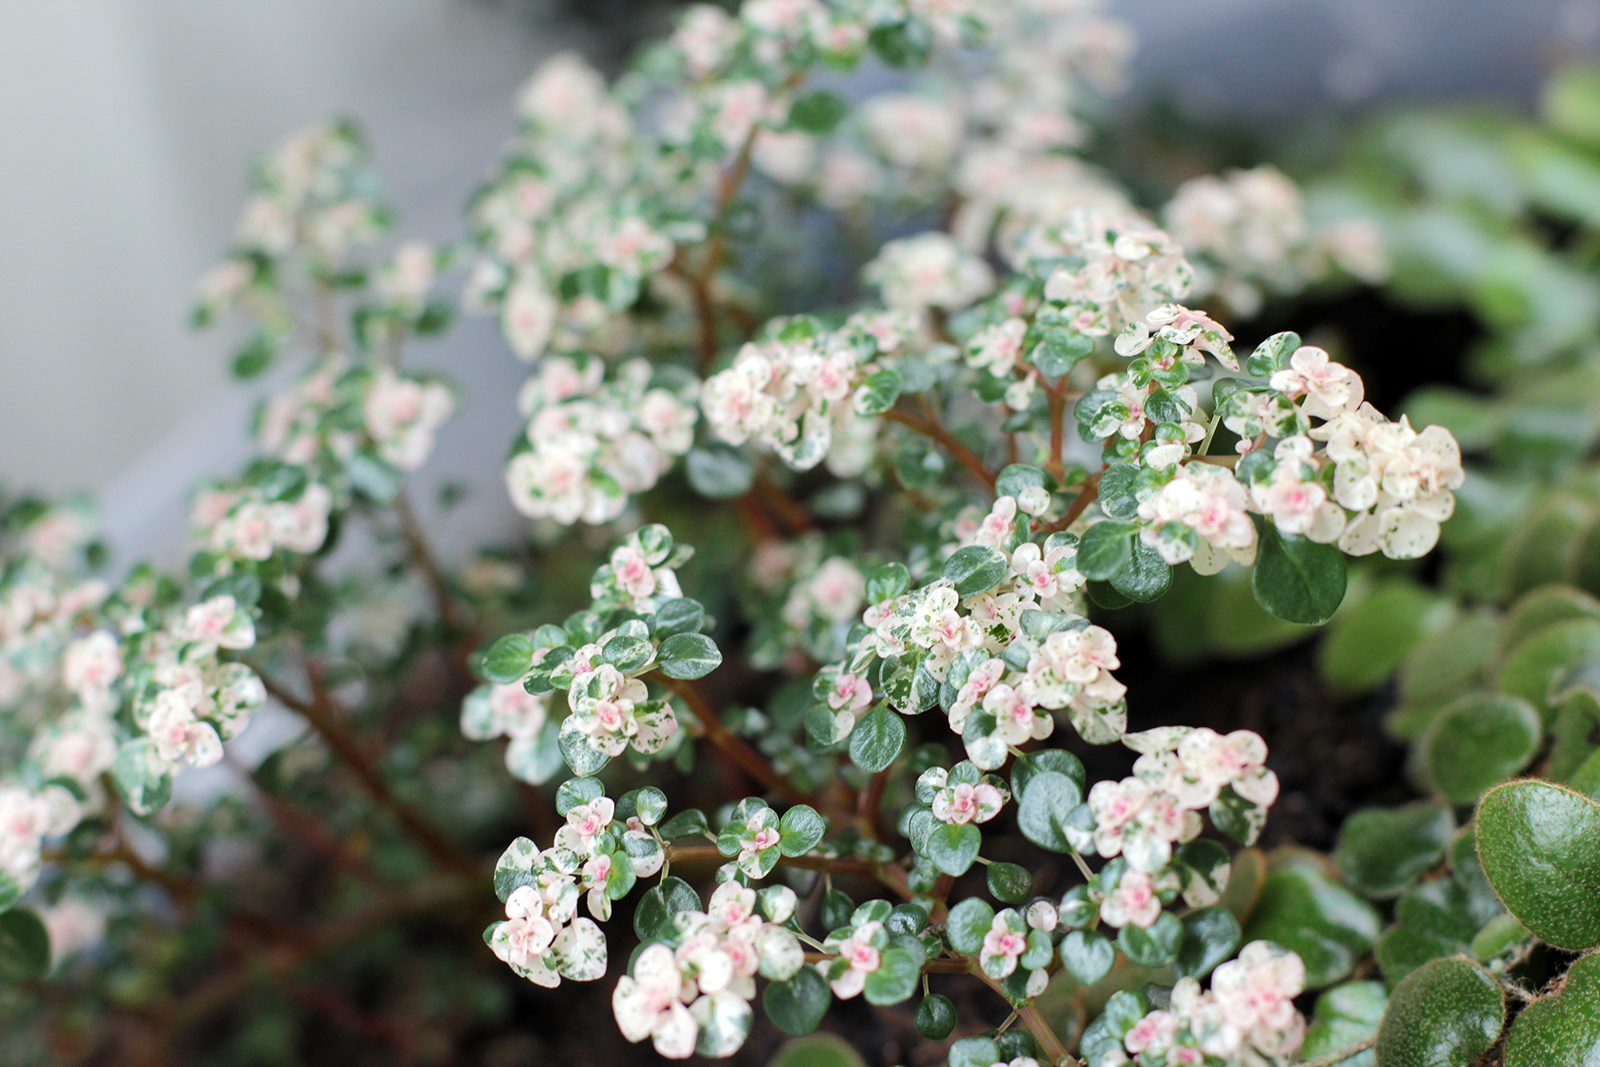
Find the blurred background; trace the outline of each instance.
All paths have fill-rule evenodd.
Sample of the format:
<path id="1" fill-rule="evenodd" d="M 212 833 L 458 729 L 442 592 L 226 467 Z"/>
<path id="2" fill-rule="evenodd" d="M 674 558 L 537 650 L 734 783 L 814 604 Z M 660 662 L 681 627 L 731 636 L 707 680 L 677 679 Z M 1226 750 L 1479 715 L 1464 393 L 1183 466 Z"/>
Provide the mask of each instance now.
<path id="1" fill-rule="evenodd" d="M 0 5 L 0 380 L 0 483 L 17 490 L 88 491 L 98 499 L 117 556 L 175 560 L 180 550 L 184 493 L 198 478 L 235 468 L 247 451 L 243 430 L 254 394 L 227 379 L 228 339 L 186 325 L 194 281 L 227 247 L 252 155 L 303 124 L 341 113 L 365 125 L 405 234 L 446 241 L 460 234 L 461 207 L 512 130 L 513 89 L 545 55 L 573 47 L 614 68 L 634 42 L 664 27 L 676 5 L 658 0 L 55 0 Z M 1550 68 L 1600 46 L 1599 0 L 1115 0 L 1110 9 L 1134 25 L 1140 42 L 1133 83 L 1119 105 L 1129 123 L 1152 116 L 1239 133 L 1251 145 L 1329 138 L 1364 114 L 1402 103 L 1471 99 L 1529 111 Z M 507 397 L 522 375 L 489 322 L 469 320 L 415 358 L 456 377 L 468 392 L 467 411 L 444 431 L 429 477 L 465 483 L 475 498 L 473 531 L 441 529 L 446 552 L 481 536 L 483 523 L 513 522 L 498 483 L 498 458 L 519 424 Z"/>

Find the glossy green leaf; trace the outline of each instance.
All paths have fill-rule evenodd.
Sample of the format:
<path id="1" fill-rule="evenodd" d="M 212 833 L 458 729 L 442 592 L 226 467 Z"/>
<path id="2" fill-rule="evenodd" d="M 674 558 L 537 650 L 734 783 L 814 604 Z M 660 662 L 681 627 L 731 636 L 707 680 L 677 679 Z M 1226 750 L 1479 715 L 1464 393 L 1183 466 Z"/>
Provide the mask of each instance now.
<path id="1" fill-rule="evenodd" d="M 952 948 L 963 955 L 976 956 L 981 950 L 984 937 L 989 931 L 994 919 L 994 910 L 979 897 L 969 897 L 950 909 L 946 929 L 946 935 Z"/>
<path id="2" fill-rule="evenodd" d="M 916 990 L 921 971 L 922 957 L 910 953 L 903 948 L 891 947 L 880 952 L 879 967 L 867 977 L 863 992 L 864 998 L 868 1003 L 881 1006 L 900 1003 L 910 998 Z"/>
<path id="3" fill-rule="evenodd" d="M 1122 928 L 1117 938 L 1117 946 L 1133 963 L 1149 967 L 1162 967 L 1173 963 L 1177 958 L 1185 937 L 1185 928 L 1177 916 L 1168 911 L 1162 911 L 1156 921 L 1146 929 L 1130 923 Z"/>
<path id="4" fill-rule="evenodd" d="M 826 1012 L 831 999 L 831 991 L 826 981 L 814 967 L 804 966 L 786 981 L 769 983 L 763 993 L 762 1004 L 768 1017 L 778 1029 L 788 1034 L 799 1036 L 811 1033 L 817 1026 Z M 834 1061 L 819 1060 L 817 1065 Z M 780 1049 L 779 1057 L 775 1057 L 774 1063 L 784 1054 Z M 797 1043 L 793 1043 L 785 1049 L 793 1049 Z"/>
<path id="5" fill-rule="evenodd" d="M 1478 853 L 1484 870 L 1507 909 L 1538 937 L 1560 948 L 1582 950 L 1600 944 L 1600 804 L 1567 788 L 1544 781 L 1528 780 L 1509 783 L 1488 793 L 1479 806 L 1477 820 Z"/>
<path id="6" fill-rule="evenodd" d="M 1375 1067 L 1376 1053 L 1369 1047 L 1342 1060 L 1330 1060 L 1338 1053 L 1364 1044 L 1376 1034 L 1387 1003 L 1387 994 L 1383 984 L 1374 980 L 1347 983 L 1327 990 L 1318 1000 L 1300 1052 L 1302 1061 L 1329 1060 L 1331 1067 Z"/>
<path id="7" fill-rule="evenodd" d="M 1017 813 L 1018 825 L 1025 837 L 1040 847 L 1063 853 L 1070 852 L 1072 848 L 1064 829 L 1071 813 L 1083 799 L 1078 782 L 1059 773 L 1049 771 L 1034 775 L 1029 780 Z"/>
<path id="8" fill-rule="evenodd" d="M 1116 949 L 1112 941 L 1099 932 L 1092 930 L 1072 930 L 1065 936 L 1058 947 L 1060 957 L 1066 969 L 1077 981 L 1086 986 L 1093 985 L 1109 973 L 1115 961 Z"/>
<path id="9" fill-rule="evenodd" d="M 659 832 L 663 838 L 670 841 L 700 835 L 709 832 L 709 824 L 703 812 L 698 809 L 687 809 L 669 818 L 661 825 Z"/>
<path id="10" fill-rule="evenodd" d="M 981 831 L 973 823 L 959 824 L 942 823 L 926 838 L 927 856 L 943 873 L 954 876 L 960 876 L 968 870 L 977 857 L 982 841 Z"/>
<path id="11" fill-rule="evenodd" d="M 942 1041 L 952 1033 L 957 1023 L 957 1015 L 952 1001 L 947 997 L 937 994 L 930 994 L 920 1003 L 914 1017 L 914 1027 L 919 1035 L 929 1040 Z"/>
<path id="12" fill-rule="evenodd" d="M 641 944 L 667 937 L 671 931 L 673 918 L 678 912 L 700 910 L 701 902 L 694 890 L 687 882 L 675 877 L 667 877 L 658 885 L 647 890 L 641 897 L 634 916 L 634 927 Z"/>
<path id="13" fill-rule="evenodd" d="M 1543 736 L 1540 714 L 1532 705 L 1519 697 L 1488 693 L 1464 696 L 1440 711 L 1423 737 L 1420 752 L 1426 775 L 1436 791 L 1454 804 L 1469 804 L 1500 781 L 1522 770 L 1538 752 Z"/>
<path id="14" fill-rule="evenodd" d="M 809 851 L 821 841 L 826 829 L 826 822 L 810 805 L 800 804 L 792 807 L 785 812 L 780 821 L 780 836 L 779 848 L 784 856 L 799 856 Z"/>
<path id="15" fill-rule="evenodd" d="M 1182 919 L 1183 937 L 1174 966 L 1180 976 L 1191 975 L 1203 979 L 1214 967 L 1232 957 L 1239 946 L 1242 932 L 1238 920 L 1224 906 L 1216 905 L 1192 911 Z"/>
<path id="16" fill-rule="evenodd" d="M 1376 1057 L 1377 1067 L 1473 1067 L 1495 1042 L 1502 1028 L 1505 1011 L 1504 997 L 1496 980 L 1476 964 L 1457 958 L 1435 960 L 1413 972 L 1393 990 L 1377 1034 Z"/>
<path id="17" fill-rule="evenodd" d="M 1335 545 L 1313 542 L 1301 536 L 1281 534 L 1271 522 L 1260 524 L 1260 543 L 1252 572 L 1252 590 L 1258 603 L 1271 614 L 1286 621 L 1304 624 L 1319 624 L 1331 619 L 1343 600 L 1347 581 L 1345 557 Z"/>
<path id="18" fill-rule="evenodd" d="M 1128 563 L 1109 579 L 1112 588 L 1133 602 L 1146 603 L 1158 599 L 1168 591 L 1172 584 L 1172 567 L 1163 560 L 1158 551 L 1140 539 L 1135 539 L 1132 544 L 1132 551 Z"/>
<path id="19" fill-rule="evenodd" d="M 1371 950 L 1381 931 L 1381 919 L 1370 905 L 1307 861 L 1281 864 L 1264 879 L 1254 907 L 1246 920 L 1243 941 L 1270 940 L 1298 953 L 1306 966 L 1306 987 L 1312 990 L 1344 979 Z"/>
<path id="20" fill-rule="evenodd" d="M 497 639 L 483 657 L 482 668 L 485 678 L 498 684 L 510 684 L 521 680 L 531 667 L 535 650 L 532 640 L 526 634 L 512 632 Z"/>
<path id="21" fill-rule="evenodd" d="M 1525 1007 L 1514 1022 L 1506 1043 L 1504 1067 L 1600 1067 L 1600 956 L 1588 956 L 1577 960 L 1567 972 L 1560 988 Z"/>
<path id="22" fill-rule="evenodd" d="M 909 572 L 903 564 L 896 562 L 890 562 L 881 565 L 869 572 L 866 578 L 866 591 L 869 602 L 876 604 L 897 597 L 906 590 L 909 584 Z"/>
<path id="23" fill-rule="evenodd" d="M 995 548 L 979 545 L 972 545 L 958 550 L 947 560 L 943 570 L 943 577 L 953 584 L 958 594 L 964 598 L 987 591 L 1005 578 L 1009 571 L 1009 565 L 1005 556 Z"/>
<path id="24" fill-rule="evenodd" d="M 679 633 L 667 638 L 661 645 L 658 652 L 658 669 L 669 678 L 684 680 L 698 679 L 710 673 L 722 662 L 722 653 L 710 637 L 699 633 Z"/>
<path id="25" fill-rule="evenodd" d="M 1033 877 L 1026 868 L 1010 863 L 995 862 L 988 865 L 986 869 L 986 883 L 991 894 L 1001 901 L 1008 903 L 1020 903 L 1026 901 L 1032 895 Z"/>
<path id="26" fill-rule="evenodd" d="M 690 486 L 702 496 L 715 500 L 722 500 L 736 498 L 748 492 L 754 480 L 754 469 L 748 456 L 742 450 L 720 443 L 693 448 L 685 458 L 685 470 Z"/>
<path id="27" fill-rule="evenodd" d="M 1106 580 L 1118 573 L 1132 558 L 1135 535 L 1138 528 L 1134 523 L 1108 520 L 1089 526 L 1082 535 L 1076 559 L 1076 567 L 1090 580 Z"/>
<path id="28" fill-rule="evenodd" d="M 875 773 L 888 767 L 899 754 L 905 742 L 906 728 L 903 718 L 889 707 L 878 707 L 862 718 L 856 725 L 849 739 L 849 753 L 853 763 L 864 770 Z"/>
<path id="29" fill-rule="evenodd" d="M 1349 816 L 1341 828 L 1333 858 L 1345 880 L 1367 895 L 1378 898 L 1396 896 L 1440 860 L 1455 828 L 1450 807 L 1439 803 L 1419 802 L 1395 808 L 1369 808 Z"/>
<path id="30" fill-rule="evenodd" d="M 989 1067 L 1001 1061 L 1000 1048 L 993 1039 L 985 1037 L 968 1037 L 959 1039 L 951 1045 L 948 1055 L 948 1067 Z"/>
<path id="31" fill-rule="evenodd" d="M 1020 802 L 1032 781 L 1042 773 L 1053 772 L 1071 779 L 1077 786 L 1081 796 L 1086 784 L 1086 773 L 1081 761 L 1071 753 L 1061 749 L 1046 749 L 1027 754 L 1013 762 L 1010 779 L 1013 802 Z"/>

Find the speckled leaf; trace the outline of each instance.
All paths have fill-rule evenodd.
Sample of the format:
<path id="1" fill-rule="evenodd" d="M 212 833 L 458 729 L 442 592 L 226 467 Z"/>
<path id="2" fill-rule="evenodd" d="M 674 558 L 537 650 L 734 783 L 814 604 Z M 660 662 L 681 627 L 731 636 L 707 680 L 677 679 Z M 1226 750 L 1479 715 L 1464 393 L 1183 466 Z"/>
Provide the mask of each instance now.
<path id="1" fill-rule="evenodd" d="M 1543 781 L 1525 780 L 1506 784 L 1488 793 L 1479 806 L 1477 821 L 1478 850 L 1483 869 L 1506 907 L 1534 934 L 1558 947 L 1579 950 L 1600 944 L 1600 803 L 1564 787 Z"/>
<path id="2" fill-rule="evenodd" d="M 1566 975 L 1561 990 L 1540 998 L 1523 1009 L 1513 1025 L 1505 1047 L 1505 1067 L 1600 1067 L 1600 956 L 1587 956 L 1576 961 Z"/>
<path id="3" fill-rule="evenodd" d="M 1413 972 L 1394 989 L 1378 1031 L 1376 1050 L 1377 1067 L 1472 1067 L 1488 1051 L 1499 1035 L 1504 1020 L 1505 1002 L 1496 980 L 1482 968 L 1465 959 L 1438 959 Z"/>

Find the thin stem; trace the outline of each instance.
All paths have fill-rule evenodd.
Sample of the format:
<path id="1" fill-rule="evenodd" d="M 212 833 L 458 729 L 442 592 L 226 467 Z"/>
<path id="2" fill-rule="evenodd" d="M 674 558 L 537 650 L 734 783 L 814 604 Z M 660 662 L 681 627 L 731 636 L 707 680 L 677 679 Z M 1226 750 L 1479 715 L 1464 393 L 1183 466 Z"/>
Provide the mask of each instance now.
<path id="1" fill-rule="evenodd" d="M 760 754 L 724 726 L 695 687 L 687 681 L 671 678 L 658 671 L 649 676 L 683 699 L 704 729 L 706 739 L 730 757 L 745 772 L 768 788 L 782 794 L 790 803 L 805 803 L 810 799 L 799 791 Z"/>
<path id="2" fill-rule="evenodd" d="M 882 413 L 884 419 L 898 423 L 941 444 L 963 466 L 993 491 L 997 478 L 996 474 L 988 469 L 981 459 L 939 422 L 931 418 L 924 418 L 897 408 L 892 408 Z"/>
<path id="3" fill-rule="evenodd" d="M 284 798 L 274 795 L 261 786 L 249 769 L 225 755 L 227 761 L 255 790 L 258 797 L 284 831 L 310 849 L 348 871 L 372 888 L 381 888 L 387 883 L 376 871 L 329 831 L 312 813 Z"/>
<path id="4" fill-rule="evenodd" d="M 1015 1009 L 1016 1015 L 1029 1031 L 1048 1063 L 1065 1067 L 1083 1067 L 1080 1061 L 1070 1055 L 1059 1037 L 1038 1012 L 1031 1001 Z M 981 969 L 976 960 L 968 959 L 966 969 L 1003 996 L 1007 996 L 999 981 L 992 978 Z"/>
<path id="5" fill-rule="evenodd" d="M 1047 467 L 1048 472 L 1058 479 L 1064 477 L 1065 422 L 1066 394 L 1059 383 L 1049 389 L 1049 412 L 1051 439 L 1050 444 L 1050 457 Z"/>
<path id="6" fill-rule="evenodd" d="M 402 489 L 395 502 L 395 509 L 403 542 L 414 564 L 421 573 L 430 591 L 436 612 L 441 622 L 448 627 L 456 629 L 464 628 L 458 607 L 441 568 L 431 550 L 407 492 Z"/>
<path id="7" fill-rule="evenodd" d="M 307 660 L 306 671 L 313 699 L 304 700 L 290 692 L 256 665 L 251 665 L 261 679 L 268 693 L 306 720 L 334 753 L 354 774 L 365 789 L 379 805 L 390 812 L 407 832 L 440 865 L 462 871 L 476 871 L 476 864 L 446 839 L 436 828 L 396 795 L 356 739 L 338 720 L 338 709 L 327 692 L 320 669 L 314 662 Z"/>
<path id="8" fill-rule="evenodd" d="M 1074 501 L 1062 518 L 1051 524 L 1051 528 L 1055 530 L 1068 529 L 1097 497 L 1100 474 L 1096 473 L 1087 478 Z"/>
<path id="9" fill-rule="evenodd" d="M 1375 1035 L 1350 1047 L 1310 1061 L 1306 1061 L 1299 1067 L 1334 1067 L 1371 1048 L 1376 1044 L 1377 1039 Z"/>
<path id="10" fill-rule="evenodd" d="M 877 839 L 877 817 L 888 781 L 889 769 L 885 768 L 872 776 L 866 789 L 862 790 L 858 798 L 857 811 L 857 820 L 863 833 L 875 840 Z"/>

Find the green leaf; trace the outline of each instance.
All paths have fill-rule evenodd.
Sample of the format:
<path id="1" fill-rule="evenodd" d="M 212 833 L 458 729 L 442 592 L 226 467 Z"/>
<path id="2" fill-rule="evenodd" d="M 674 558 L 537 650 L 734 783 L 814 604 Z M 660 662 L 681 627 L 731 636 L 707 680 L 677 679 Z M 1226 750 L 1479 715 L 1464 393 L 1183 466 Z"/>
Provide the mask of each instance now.
<path id="1" fill-rule="evenodd" d="M 702 902 L 691 886 L 683 880 L 669 876 L 643 894 L 635 911 L 634 927 L 639 940 L 644 943 L 665 938 L 671 932 L 673 917 L 682 911 L 699 911 Z"/>
<path id="2" fill-rule="evenodd" d="M 1346 586 L 1346 565 L 1344 556 L 1335 545 L 1317 543 L 1299 535 L 1283 535 L 1271 522 L 1260 522 L 1260 543 L 1252 572 L 1252 590 L 1258 603 L 1274 616 L 1292 623 L 1320 624 L 1331 618 L 1342 602 Z"/>
<path id="3" fill-rule="evenodd" d="M 1558 1065 L 1593 1067 L 1600 1064 L 1600 956 L 1587 956 L 1578 960 L 1571 966 L 1557 990 L 1536 1000 L 1521 1011 L 1512 1027 L 1505 1048 L 1504 1067 L 1554 1067 Z"/>
<path id="4" fill-rule="evenodd" d="M 596 778 L 578 777 L 561 783 L 557 790 L 556 801 L 557 814 L 565 817 L 573 808 L 590 802 L 605 794 L 603 786 Z"/>
<path id="5" fill-rule="evenodd" d="M 674 598 L 663 602 L 656 608 L 653 635 L 660 640 L 676 634 L 698 632 L 704 621 L 705 615 L 704 607 L 697 601 L 689 598 Z"/>
<path id="6" fill-rule="evenodd" d="M 1600 621 L 1589 619 L 1573 619 L 1545 627 L 1517 644 L 1505 657 L 1496 680 L 1497 689 L 1521 697 L 1539 709 L 1547 725 L 1554 719 L 1555 707 L 1550 701 L 1552 687 L 1565 679 L 1574 667 L 1586 660 L 1600 657 Z"/>
<path id="7" fill-rule="evenodd" d="M 43 977 L 49 971 L 51 960 L 51 949 L 48 932 L 39 917 L 32 910 L 15 908 L 0 915 L 0 977 L 16 981 Z"/>
<path id="8" fill-rule="evenodd" d="M 913 68 L 923 66 L 928 60 L 932 47 L 931 31 L 925 22 L 913 17 L 900 22 L 878 24 L 871 29 L 868 36 L 868 46 L 887 66 Z"/>
<path id="9" fill-rule="evenodd" d="M 832 994 L 826 981 L 814 967 L 804 966 L 787 981 L 768 983 L 763 995 L 763 1007 L 768 1017 L 778 1029 L 788 1034 L 799 1036 L 811 1033 L 818 1026 L 829 1005 Z M 781 1050 L 774 1063 L 784 1055 Z M 795 1048 L 791 1043 L 786 1049 Z"/>
<path id="10" fill-rule="evenodd" d="M 1005 556 L 996 549 L 978 544 L 959 549 L 947 560 L 943 572 L 943 578 L 953 583 L 958 594 L 964 598 L 984 592 L 998 584 L 1009 572 L 1009 565 Z"/>
<path id="11" fill-rule="evenodd" d="M 810 851 L 822 840 L 826 829 L 825 820 L 810 805 L 800 804 L 786 810 L 780 821 L 780 834 L 779 851 L 786 856 L 798 856 Z"/>
<path id="12" fill-rule="evenodd" d="M 1436 960 L 1413 972 L 1394 989 L 1378 1029 L 1375 1061 L 1382 1067 L 1474 1067 L 1499 1037 L 1506 1007 L 1499 985 L 1493 977 L 1476 964 L 1460 958 Z"/>
<path id="13" fill-rule="evenodd" d="M 906 738 L 906 725 L 899 714 L 885 706 L 880 706 L 871 711 L 857 723 L 849 738 L 849 753 L 852 761 L 857 767 L 872 773 L 886 769 L 900 753 Z"/>
<path id="14" fill-rule="evenodd" d="M 1102 512 L 1112 519 L 1131 520 L 1136 519 L 1139 502 L 1137 494 L 1142 468 L 1133 463 L 1119 463 L 1107 467 L 1101 472 L 1097 487 L 1097 502 Z"/>
<path id="15" fill-rule="evenodd" d="M 147 815 L 162 807 L 172 795 L 172 778 L 168 763 L 160 757 L 153 739 L 145 736 L 124 743 L 118 750 L 112 769 L 112 774 L 119 791 L 131 810 L 140 815 Z"/>
<path id="16" fill-rule="evenodd" d="M 659 832 L 664 839 L 671 841 L 704 834 L 709 832 L 709 823 L 702 811 L 692 808 L 680 812 L 664 822 L 659 828 Z"/>
<path id="17" fill-rule="evenodd" d="M 1580 951 L 1600 944 L 1600 804 L 1567 788 L 1544 781 L 1526 780 L 1502 785 L 1484 796 L 1476 815 L 1478 852 L 1484 871 L 1506 907 L 1533 933 L 1556 947 Z"/>
<path id="18" fill-rule="evenodd" d="M 852 404 L 856 414 L 869 417 L 881 414 L 894 406 L 902 392 L 903 384 L 900 374 L 893 369 L 885 368 L 872 373 L 854 393 Z"/>
<path id="19" fill-rule="evenodd" d="M 1012 863 L 994 862 L 986 868 L 986 880 L 989 891 L 998 900 L 1008 903 L 1020 903 L 1026 901 L 1032 894 L 1033 878 L 1027 869 Z"/>
<path id="20" fill-rule="evenodd" d="M 1387 993 L 1382 983 L 1375 981 L 1350 982 L 1327 990 L 1318 1000 L 1299 1055 L 1302 1060 L 1326 1059 L 1375 1037 L 1387 1003 Z M 1331 1061 L 1334 1067 L 1375 1067 L 1376 1053 L 1368 1048 L 1343 1060 Z"/>
<path id="21" fill-rule="evenodd" d="M 1387 930 L 1378 942 L 1376 956 L 1386 978 L 1395 983 L 1431 960 L 1468 952 L 1480 924 L 1472 914 L 1468 891 L 1454 878 L 1440 878 L 1416 886 L 1401 897 L 1396 909 L 1394 926 Z"/>
<path id="22" fill-rule="evenodd" d="M 1192 911 L 1182 919 L 1183 937 L 1174 966 L 1179 975 L 1203 978 L 1214 968 L 1231 957 L 1239 946 L 1242 931 L 1238 920 L 1224 906 L 1216 905 Z"/>
<path id="23" fill-rule="evenodd" d="M 943 873 L 959 877 L 969 869 L 977 856 L 982 842 L 981 831 L 972 823 L 961 824 L 942 823 L 926 838 L 927 856 Z"/>
<path id="24" fill-rule="evenodd" d="M 808 133 L 820 135 L 830 133 L 849 112 L 850 108 L 849 102 L 836 93 L 825 90 L 816 90 L 797 96 L 791 106 L 788 121 L 791 126 Z"/>
<path id="25" fill-rule="evenodd" d="M 0 872 L 0 912 L 4 912 L 15 906 L 24 894 L 23 886 L 15 877 L 7 873 Z"/>
<path id="26" fill-rule="evenodd" d="M 601 659 L 626 674 L 637 671 L 650 661 L 654 654 L 654 646 L 647 640 L 642 637 L 619 635 L 606 642 L 601 651 Z"/>
<path id="27" fill-rule="evenodd" d="M 919 1005 L 914 1018 L 914 1026 L 918 1034 L 927 1040 L 940 1041 L 946 1039 L 954 1030 L 957 1020 L 956 1012 L 952 1001 L 947 997 L 937 994 L 930 994 Z"/>
<path id="28" fill-rule="evenodd" d="M 1031 488 L 1043 488 L 1047 486 L 1047 479 L 1043 470 L 1034 466 L 1014 463 L 1007 466 L 998 475 L 995 488 L 996 496 L 1017 496 L 1025 490 Z"/>
<path id="29" fill-rule="evenodd" d="M 1061 960 L 1067 970 L 1077 981 L 1086 986 L 1096 984 L 1109 973 L 1115 961 L 1116 949 L 1111 940 L 1094 930 L 1072 930 L 1064 937 L 1058 949 Z"/>
<path id="30" fill-rule="evenodd" d="M 1130 923 L 1122 928 L 1117 939 L 1117 945 L 1130 960 L 1142 966 L 1163 967 L 1176 961 L 1185 936 L 1184 924 L 1170 911 L 1162 911 L 1155 922 L 1146 929 Z"/>
<path id="31" fill-rule="evenodd" d="M 1117 574 L 1132 559 L 1134 538 L 1138 527 L 1133 523 L 1109 520 L 1096 523 L 1085 530 L 1081 539 L 1076 559 L 1076 567 L 1090 580 L 1107 580 Z"/>
<path id="32" fill-rule="evenodd" d="M 1164 561 L 1157 550 L 1139 539 L 1133 541 L 1130 562 L 1109 579 L 1111 587 L 1133 602 L 1144 603 L 1154 601 L 1166 593 L 1172 585 L 1172 567 Z"/>
<path id="33" fill-rule="evenodd" d="M 869 974 L 865 983 L 863 995 L 868 1003 L 880 1006 L 896 1004 L 910 998 L 916 990 L 921 971 L 922 959 L 897 946 L 882 950 L 878 969 Z"/>
<path id="34" fill-rule="evenodd" d="M 707 635 L 696 633 L 679 633 L 668 638 L 661 644 L 658 654 L 658 669 L 669 678 L 684 680 L 698 679 L 708 674 L 722 663 L 722 655 L 716 644 Z"/>
<path id="35" fill-rule="evenodd" d="M 754 471 L 749 458 L 743 451 L 724 444 L 714 444 L 693 448 L 685 458 L 685 469 L 690 486 L 701 495 L 713 499 L 730 499 L 743 495 L 753 485 Z"/>
<path id="36" fill-rule="evenodd" d="M 1288 863 L 1268 873 L 1246 922 L 1243 941 L 1270 940 L 1296 952 L 1305 964 L 1307 989 L 1320 988 L 1345 978 L 1372 949 L 1381 929 L 1381 920 L 1371 906 L 1307 861 Z"/>
<path id="37" fill-rule="evenodd" d="M 1408 581 L 1392 581 L 1377 585 L 1357 603 L 1349 605 L 1334 617 L 1318 650 L 1319 667 L 1324 678 L 1341 694 L 1356 694 L 1370 690 L 1389 677 L 1424 636 L 1448 622 L 1452 609 L 1448 601 Z"/>
<path id="38" fill-rule="evenodd" d="M 950 909 L 946 929 L 946 935 L 952 948 L 963 955 L 975 956 L 980 953 L 984 938 L 991 928 L 995 914 L 992 908 L 979 897 L 969 897 Z"/>
<path id="39" fill-rule="evenodd" d="M 1495 784 L 1525 768 L 1537 752 L 1543 739 L 1540 715 L 1527 701 L 1514 696 L 1482 693 L 1463 697 L 1440 711 L 1421 741 L 1421 755 L 1425 773 L 1438 793 L 1457 805 L 1470 804 Z"/>
<path id="40" fill-rule="evenodd" d="M 1081 761 L 1071 753 L 1061 749 L 1046 749 L 1025 755 L 1014 762 L 1010 777 L 1010 783 L 1014 801 L 1020 802 L 1032 781 L 1043 773 L 1051 772 L 1067 777 L 1075 783 L 1081 796 L 1085 789 L 1086 773 Z"/>
<path id="41" fill-rule="evenodd" d="M 1372 808 L 1359 811 L 1349 817 L 1341 828 L 1333 858 L 1345 880 L 1368 896 L 1379 898 L 1396 896 L 1440 860 L 1455 828 L 1451 810 L 1446 804 L 1418 802 L 1397 808 Z"/>
<path id="42" fill-rule="evenodd" d="M 497 684 L 510 684 L 520 681 L 532 667 L 533 659 L 536 650 L 531 639 L 524 633 L 511 633 L 497 639 L 483 657 L 482 668 L 485 678 Z"/>
<path id="43" fill-rule="evenodd" d="M 1030 352 L 1029 360 L 1044 378 L 1054 379 L 1066 374 L 1093 351 L 1095 344 L 1094 339 L 1064 327 L 1057 326 L 1044 329 L 1039 340 Z"/>
<path id="44" fill-rule="evenodd" d="M 1072 811 L 1083 801 L 1079 783 L 1052 770 L 1031 776 L 1027 784 L 1027 789 L 1017 810 L 1018 825 L 1025 837 L 1040 847 L 1064 854 L 1073 850 L 1064 830 Z"/>
<path id="45" fill-rule="evenodd" d="M 1487 961 L 1528 940 L 1532 935 L 1511 913 L 1502 913 L 1475 934 L 1469 947 L 1472 955 L 1481 961 Z"/>
<path id="46" fill-rule="evenodd" d="M 1285 331 L 1270 336 L 1261 342 L 1245 360 L 1245 371 L 1254 378 L 1269 378 L 1276 371 L 1286 366 L 1289 358 L 1300 346 L 1301 342 L 1299 335 L 1293 332 Z"/>
<path id="47" fill-rule="evenodd" d="M 869 602 L 878 604 L 899 596 L 909 587 L 909 572 L 903 564 L 896 562 L 889 562 L 878 566 L 866 576 L 866 591 Z"/>
<path id="48" fill-rule="evenodd" d="M 1417 705 L 1438 705 L 1475 687 L 1495 657 L 1495 645 L 1500 632 L 1500 624 L 1494 616 L 1480 611 L 1460 617 L 1420 641 L 1409 653 L 1400 668 L 1398 678 L 1399 697 L 1402 703 Z"/>
<path id="49" fill-rule="evenodd" d="M 563 729 L 558 735 L 558 745 L 563 757 L 574 774 L 581 777 L 594 775 L 609 762 L 609 757 L 591 746 L 585 735 L 575 729 Z"/>
<path id="50" fill-rule="evenodd" d="M 1511 606 L 1499 628 L 1499 647 L 1502 654 L 1509 652 L 1535 633 L 1557 623 L 1583 619 L 1600 620 L 1600 602 L 1585 592 L 1567 586 L 1553 585 L 1535 589 L 1522 596 Z"/>

